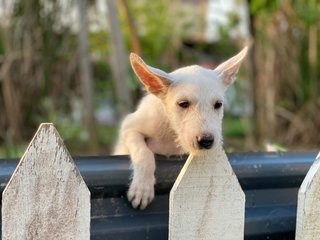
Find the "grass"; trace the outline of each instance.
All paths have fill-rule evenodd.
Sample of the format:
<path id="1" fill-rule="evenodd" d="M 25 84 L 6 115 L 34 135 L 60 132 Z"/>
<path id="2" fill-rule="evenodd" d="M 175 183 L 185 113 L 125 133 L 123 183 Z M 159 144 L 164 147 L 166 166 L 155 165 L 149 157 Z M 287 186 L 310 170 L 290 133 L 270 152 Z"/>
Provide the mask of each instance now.
<path id="1" fill-rule="evenodd" d="M 247 120 L 240 118 L 234 118 L 226 116 L 223 121 L 223 133 L 224 137 L 229 138 L 227 137 L 236 138 L 245 138 L 247 134 L 250 129 L 250 122 Z"/>

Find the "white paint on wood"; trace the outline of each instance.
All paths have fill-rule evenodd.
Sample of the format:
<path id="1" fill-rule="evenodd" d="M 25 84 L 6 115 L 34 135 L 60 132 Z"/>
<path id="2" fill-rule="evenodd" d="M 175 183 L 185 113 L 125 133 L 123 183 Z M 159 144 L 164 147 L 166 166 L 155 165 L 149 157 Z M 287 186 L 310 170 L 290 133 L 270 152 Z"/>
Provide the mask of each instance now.
<path id="1" fill-rule="evenodd" d="M 296 232 L 296 240 L 318 240 L 320 237 L 320 153 L 319 153 L 316 160 L 310 168 L 299 190 L 298 197 L 297 217 Z"/>
<path id="2" fill-rule="evenodd" d="M 43 240 L 70 239 L 81 240 L 90 238 L 90 193 L 63 142 L 56 130 L 52 124 L 42 124 L 36 134 L 18 165 L 3 193 L 2 200 L 2 239 L 5 240 L 31 240 L 39 239 Z"/>
<path id="3" fill-rule="evenodd" d="M 190 156 L 181 171 L 170 193 L 169 222 L 169 240 L 203 240 L 207 239 L 226 240 L 239 240 L 244 238 L 244 224 L 245 196 L 223 150 L 221 149 L 205 156 L 200 157 Z"/>

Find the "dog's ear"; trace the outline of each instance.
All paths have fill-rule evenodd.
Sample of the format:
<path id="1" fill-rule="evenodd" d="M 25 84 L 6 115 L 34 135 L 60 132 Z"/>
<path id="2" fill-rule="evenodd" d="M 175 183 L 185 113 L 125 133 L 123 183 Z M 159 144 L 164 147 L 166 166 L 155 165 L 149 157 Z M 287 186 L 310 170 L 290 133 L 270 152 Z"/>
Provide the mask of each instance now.
<path id="1" fill-rule="evenodd" d="M 158 96 L 166 93 L 168 87 L 172 82 L 172 80 L 170 80 L 170 76 L 165 72 L 159 69 L 146 65 L 144 62 L 137 54 L 131 53 L 130 55 L 130 59 L 131 65 L 135 73 L 146 88 L 149 92 Z"/>
<path id="2" fill-rule="evenodd" d="M 226 89 L 234 82 L 236 73 L 237 73 L 240 67 L 241 63 L 244 59 L 246 56 L 248 51 L 248 47 L 245 47 L 242 51 L 233 57 L 222 63 L 217 67 L 213 70 L 216 72 L 221 76 L 225 89 Z"/>

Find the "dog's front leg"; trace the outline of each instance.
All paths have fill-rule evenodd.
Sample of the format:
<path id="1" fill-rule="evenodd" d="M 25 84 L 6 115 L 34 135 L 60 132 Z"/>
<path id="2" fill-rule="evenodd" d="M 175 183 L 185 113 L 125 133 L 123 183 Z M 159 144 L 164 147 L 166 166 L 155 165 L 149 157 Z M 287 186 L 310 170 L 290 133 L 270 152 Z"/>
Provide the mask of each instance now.
<path id="1" fill-rule="evenodd" d="M 140 206 L 140 209 L 144 209 L 154 198 L 154 190 L 155 178 L 154 174 L 155 170 L 155 160 L 153 152 L 149 149 L 147 145 L 145 140 L 145 136 L 138 132 L 134 131 L 128 131 L 125 135 L 125 141 L 126 145 L 129 150 L 132 162 L 133 170 L 133 176 L 132 181 L 129 188 L 128 195 L 128 199 L 132 204 L 133 207 L 136 208 Z"/>

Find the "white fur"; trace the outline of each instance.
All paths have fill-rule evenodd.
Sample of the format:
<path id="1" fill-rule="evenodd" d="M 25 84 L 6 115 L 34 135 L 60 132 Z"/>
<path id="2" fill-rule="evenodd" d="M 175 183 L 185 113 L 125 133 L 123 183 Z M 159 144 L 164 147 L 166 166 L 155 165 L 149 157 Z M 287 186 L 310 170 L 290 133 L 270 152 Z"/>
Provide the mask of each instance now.
<path id="1" fill-rule="evenodd" d="M 130 154 L 133 168 L 133 178 L 128 193 L 128 198 L 133 207 L 143 209 L 153 200 L 155 179 L 154 175 L 155 167 L 154 153 L 168 156 L 189 153 L 196 155 L 208 153 L 222 146 L 222 129 L 223 107 L 214 110 L 215 103 L 224 101 L 224 93 L 228 86 L 232 83 L 242 61 L 247 54 L 247 46 L 239 54 L 218 66 L 214 71 L 196 65 L 182 68 L 168 74 L 158 69 L 148 66 L 136 54 L 131 54 L 130 58 L 132 66 L 140 80 L 151 94 L 145 96 L 135 112 L 127 116 L 122 123 L 118 141 L 114 154 Z M 200 149 L 196 138 L 202 134 L 212 134 L 214 141 L 212 149 Z M 177 104 L 182 101 L 188 101 L 191 105 L 187 108 L 182 108 Z"/>

